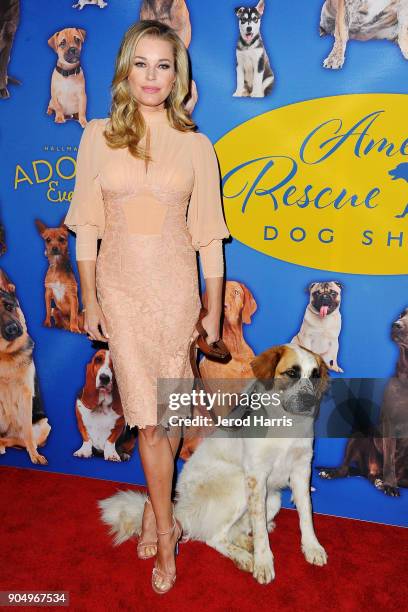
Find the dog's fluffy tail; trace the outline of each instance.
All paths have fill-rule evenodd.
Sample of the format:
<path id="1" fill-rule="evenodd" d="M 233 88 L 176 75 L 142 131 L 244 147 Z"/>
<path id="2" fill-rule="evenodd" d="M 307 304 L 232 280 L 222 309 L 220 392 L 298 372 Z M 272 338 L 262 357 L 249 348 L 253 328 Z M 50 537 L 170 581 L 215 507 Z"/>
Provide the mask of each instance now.
<path id="1" fill-rule="evenodd" d="M 124 542 L 132 537 L 141 533 L 142 519 L 145 501 L 147 496 L 143 493 L 130 490 L 120 490 L 111 497 L 97 501 L 101 514 L 101 520 L 110 527 L 110 535 L 113 535 L 113 545 L 116 546 Z"/>

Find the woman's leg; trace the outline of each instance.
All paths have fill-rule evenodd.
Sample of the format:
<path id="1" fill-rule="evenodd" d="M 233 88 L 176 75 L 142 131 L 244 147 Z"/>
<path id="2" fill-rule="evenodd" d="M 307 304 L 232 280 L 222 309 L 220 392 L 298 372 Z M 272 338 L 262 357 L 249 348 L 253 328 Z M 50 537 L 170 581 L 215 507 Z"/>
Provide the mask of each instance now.
<path id="1" fill-rule="evenodd" d="M 168 436 L 165 430 L 160 426 L 148 426 L 139 430 L 139 450 L 155 518 L 157 531 L 169 531 L 173 525 L 171 496 L 174 467 L 174 460 L 173 449 L 177 450 L 177 436 Z M 167 573 L 174 573 L 175 569 L 174 548 L 178 530 L 174 530 L 166 535 L 158 535 L 157 567 Z M 150 504 L 146 504 L 145 508 L 148 513 Z"/>

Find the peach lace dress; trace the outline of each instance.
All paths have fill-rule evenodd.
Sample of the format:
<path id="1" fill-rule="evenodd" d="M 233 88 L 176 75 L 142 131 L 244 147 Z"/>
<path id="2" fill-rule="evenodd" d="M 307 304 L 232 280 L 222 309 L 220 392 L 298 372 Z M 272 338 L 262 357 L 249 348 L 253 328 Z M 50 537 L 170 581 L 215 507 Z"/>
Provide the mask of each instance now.
<path id="1" fill-rule="evenodd" d="M 141 143 L 151 152 L 152 162 L 133 158 L 127 149 L 110 149 L 104 140 L 103 130 L 110 118 L 94 119 L 85 126 L 78 151 L 75 189 L 64 223 L 77 234 L 77 259 L 94 259 L 92 246 L 84 255 L 78 255 L 79 237 L 87 232 L 87 240 L 96 243 L 96 238 L 103 238 L 96 261 L 96 284 L 98 300 L 107 322 L 109 345 L 125 418 L 129 426 L 145 427 L 159 423 L 157 404 L 157 378 L 193 378 L 187 351 L 201 307 L 195 251 L 200 251 L 204 277 L 223 275 L 222 240 L 230 235 L 223 217 L 217 160 L 211 141 L 200 132 L 181 132 L 171 127 L 165 110 L 142 113 L 148 127 Z M 207 275 L 204 266 L 204 253 L 207 257 Z"/>

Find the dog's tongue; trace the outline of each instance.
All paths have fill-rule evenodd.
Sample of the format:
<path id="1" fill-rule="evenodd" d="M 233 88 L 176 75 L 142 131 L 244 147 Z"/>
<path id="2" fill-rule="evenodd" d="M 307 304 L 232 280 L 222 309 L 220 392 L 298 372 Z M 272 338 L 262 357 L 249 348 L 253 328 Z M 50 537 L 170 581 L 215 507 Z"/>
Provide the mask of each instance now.
<path id="1" fill-rule="evenodd" d="M 328 306 L 323 306 L 325 305 L 321 306 L 319 314 L 320 314 L 320 317 L 324 318 L 327 314 L 328 310 Z"/>

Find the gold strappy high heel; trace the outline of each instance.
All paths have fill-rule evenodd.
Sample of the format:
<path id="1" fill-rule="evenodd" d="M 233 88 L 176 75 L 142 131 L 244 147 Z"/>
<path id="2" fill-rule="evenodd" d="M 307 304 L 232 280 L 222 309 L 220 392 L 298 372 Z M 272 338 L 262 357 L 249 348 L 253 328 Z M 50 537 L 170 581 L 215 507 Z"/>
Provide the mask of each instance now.
<path id="1" fill-rule="evenodd" d="M 152 572 L 152 587 L 155 592 L 159 594 L 163 594 L 167 592 L 174 586 L 176 579 L 176 572 L 172 573 L 166 572 L 156 567 L 155 565 Z M 168 530 L 164 532 L 157 532 L 158 534 L 163 535 L 169 534 L 173 532 L 178 527 L 178 535 L 176 540 L 175 549 L 175 554 L 178 555 L 178 544 L 183 532 L 182 527 L 179 521 L 173 516 L 173 523 L 172 527 Z M 161 586 L 159 587 L 156 578 L 161 578 Z"/>
<path id="2" fill-rule="evenodd" d="M 146 541 L 139 539 L 137 546 L 137 554 L 138 558 L 144 560 L 149 559 L 153 557 L 157 554 L 157 537 L 155 541 Z M 146 548 L 154 548 L 154 552 L 150 554 L 146 554 Z M 145 503 L 149 503 L 151 506 L 151 502 L 149 496 L 147 496 Z"/>

